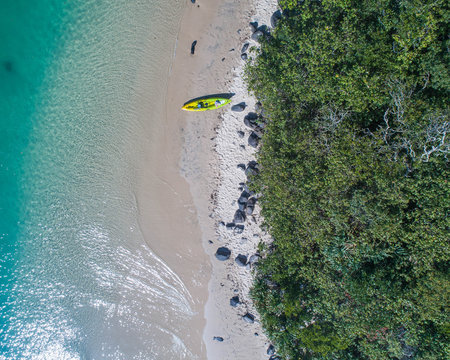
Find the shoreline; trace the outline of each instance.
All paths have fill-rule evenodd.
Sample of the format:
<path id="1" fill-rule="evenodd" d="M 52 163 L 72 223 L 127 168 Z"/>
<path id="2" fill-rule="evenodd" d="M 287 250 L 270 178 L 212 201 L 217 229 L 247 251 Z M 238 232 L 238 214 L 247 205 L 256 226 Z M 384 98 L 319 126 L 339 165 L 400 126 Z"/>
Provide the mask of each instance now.
<path id="1" fill-rule="evenodd" d="M 201 302 L 205 299 L 203 339 L 208 359 L 234 359 L 245 354 L 245 359 L 260 359 L 268 357 L 266 351 L 269 343 L 263 333 L 254 308 L 249 298 L 249 291 L 252 281 L 251 266 L 239 267 L 234 260 L 238 254 L 246 255 L 248 259 L 255 254 L 260 239 L 265 236 L 260 230 L 259 208 L 256 204 L 253 214 L 245 221 L 242 233 L 231 231 L 224 225 L 231 222 L 238 206 L 236 201 L 242 192 L 239 188 L 246 178 L 244 172 L 236 165 L 254 160 L 255 149 L 246 143 L 251 130 L 244 125 L 243 119 L 246 114 L 254 111 L 255 99 L 249 95 L 242 79 L 245 62 L 241 57 L 242 46 L 248 42 L 252 47 L 258 43 L 251 39 L 252 32 L 249 22 L 254 21 L 270 26 L 270 16 L 277 8 L 277 0 L 266 0 L 260 3 L 250 0 L 237 3 L 221 0 L 204 3 L 197 0 L 195 4 L 187 3 L 180 23 L 174 56 L 170 69 L 166 101 L 166 134 L 180 135 L 179 154 L 172 150 L 172 163 L 178 157 L 179 171 L 188 184 L 197 217 L 203 251 L 209 259 L 202 267 L 202 281 L 208 278 L 207 299 L 200 296 Z M 231 104 L 217 111 L 197 113 L 183 112 L 179 110 L 182 104 L 189 99 L 204 95 L 223 92 L 234 93 Z M 231 258 L 224 262 L 218 261 L 215 256 L 217 248 L 226 245 L 231 251 Z M 231 106 L 244 101 L 248 107 L 242 112 L 232 112 Z M 242 316 L 248 313 L 255 315 L 255 321 L 251 323 L 244 321 Z M 230 306 L 230 297 L 239 296 L 240 304 L 235 307 Z M 193 40 L 197 41 L 194 54 L 189 53 Z M 205 355 L 201 345 L 201 359 Z"/>

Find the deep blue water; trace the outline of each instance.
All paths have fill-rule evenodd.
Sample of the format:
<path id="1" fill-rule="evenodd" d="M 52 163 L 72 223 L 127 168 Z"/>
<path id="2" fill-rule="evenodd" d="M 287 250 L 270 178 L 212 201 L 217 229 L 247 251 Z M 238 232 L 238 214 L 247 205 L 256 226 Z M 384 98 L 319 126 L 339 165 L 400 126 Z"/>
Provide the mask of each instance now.
<path id="1" fill-rule="evenodd" d="M 133 116 L 136 97 L 134 86 L 145 58 L 161 55 L 143 52 L 149 33 L 164 34 L 169 40 L 176 35 L 167 31 L 175 28 L 184 3 L 180 1 L 95 0 L 1 0 L 0 8 L 0 359 L 115 359 L 190 358 L 178 337 L 178 329 L 162 320 L 176 316 L 180 321 L 191 315 L 189 303 L 178 278 L 148 248 L 142 238 L 136 218 L 136 205 L 133 188 L 134 154 L 140 152 L 138 138 L 143 128 Z M 148 78 L 157 78 L 159 69 L 154 68 Z M 173 20 L 160 22 L 154 20 L 163 17 Z M 167 53 L 174 51 L 168 40 Z"/>

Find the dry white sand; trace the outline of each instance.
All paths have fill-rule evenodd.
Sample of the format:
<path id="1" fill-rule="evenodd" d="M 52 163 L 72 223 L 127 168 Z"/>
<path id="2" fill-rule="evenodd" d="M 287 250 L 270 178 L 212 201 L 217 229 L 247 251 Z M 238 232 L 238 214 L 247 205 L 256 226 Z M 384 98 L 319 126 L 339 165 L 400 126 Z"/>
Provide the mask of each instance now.
<path id="1" fill-rule="evenodd" d="M 203 264 L 196 284 L 187 285 L 192 292 L 197 284 L 200 293 L 205 279 L 209 278 L 209 294 L 205 310 L 206 324 L 203 335 L 208 359 L 216 360 L 229 359 L 267 359 L 266 350 L 269 344 L 261 329 L 258 316 L 249 298 L 249 291 L 252 281 L 251 270 L 237 265 L 233 259 L 239 254 L 250 256 L 256 252 L 257 245 L 262 237 L 267 237 L 261 230 L 258 204 L 253 215 L 247 218 L 243 233 L 235 234 L 220 223 L 232 222 L 234 214 L 238 207 L 237 202 L 241 192 L 239 183 L 246 181 L 245 173 L 236 165 L 254 160 L 255 150 L 246 143 L 251 130 L 243 124 L 244 115 L 254 110 L 255 99 L 249 95 L 242 79 L 244 62 L 241 58 L 241 47 L 248 41 L 252 47 L 258 44 L 250 39 L 252 32 L 249 22 L 253 21 L 270 26 L 270 18 L 277 6 L 277 0 L 197 0 L 195 4 L 189 2 L 181 23 L 176 52 L 168 87 L 166 108 L 167 114 L 166 132 L 167 144 L 166 149 L 172 154 L 169 163 L 174 163 L 178 155 L 181 172 L 188 182 L 201 232 L 201 243 L 209 256 L 212 267 L 208 264 Z M 243 102 L 247 104 L 246 110 L 239 113 L 231 111 L 231 105 L 216 111 L 193 113 L 180 111 L 181 104 L 195 97 L 216 93 L 234 93 L 232 104 Z M 233 253 L 228 261 L 220 262 L 213 256 L 219 246 L 227 246 Z M 252 324 L 246 323 L 241 317 L 247 312 L 254 314 L 257 320 Z M 242 304 L 234 308 L 230 306 L 230 298 L 236 295 L 240 297 Z M 190 54 L 191 42 L 197 40 L 194 56 Z M 223 342 L 212 340 L 214 336 L 223 337 Z M 200 346 L 202 350 L 198 358 L 204 358 L 204 347 Z M 245 131 L 245 136 L 240 138 L 237 131 Z M 200 304 L 204 298 L 196 296 Z M 199 253 L 199 262 L 204 261 Z M 175 219 L 174 228 L 178 225 Z"/>

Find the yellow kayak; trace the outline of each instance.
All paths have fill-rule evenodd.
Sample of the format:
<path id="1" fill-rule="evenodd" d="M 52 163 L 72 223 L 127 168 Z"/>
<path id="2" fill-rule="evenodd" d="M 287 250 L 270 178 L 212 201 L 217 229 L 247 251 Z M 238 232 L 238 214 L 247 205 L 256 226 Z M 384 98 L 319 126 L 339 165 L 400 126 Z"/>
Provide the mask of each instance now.
<path id="1" fill-rule="evenodd" d="M 200 98 L 189 102 L 183 105 L 182 110 L 191 111 L 203 111 L 217 109 L 231 102 L 231 99 L 226 98 L 212 97 L 210 98 Z"/>

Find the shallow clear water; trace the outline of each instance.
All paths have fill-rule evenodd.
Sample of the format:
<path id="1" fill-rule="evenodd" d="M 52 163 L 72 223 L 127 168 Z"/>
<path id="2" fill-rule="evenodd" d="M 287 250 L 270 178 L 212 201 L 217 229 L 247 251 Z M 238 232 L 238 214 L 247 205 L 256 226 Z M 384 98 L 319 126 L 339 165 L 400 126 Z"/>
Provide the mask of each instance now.
<path id="1" fill-rule="evenodd" d="M 179 324 L 190 317 L 192 299 L 180 280 L 146 245 L 138 226 L 136 203 L 134 196 L 135 170 L 145 127 L 136 112 L 136 103 L 140 101 L 136 84 L 143 79 L 161 88 L 167 75 L 167 63 L 173 50 L 178 23 L 184 2 L 177 0 L 79 0 L 73 1 L 51 0 L 1 0 L 0 5 L 0 317 L 0 359 L 183 359 L 192 357 L 180 338 L 183 328 Z M 145 66 L 150 59 L 153 65 Z"/>

